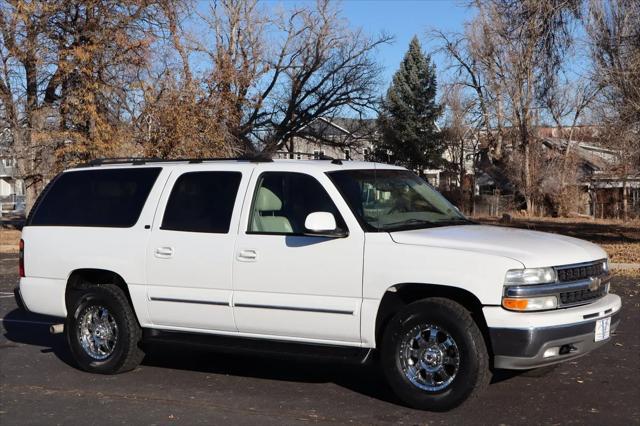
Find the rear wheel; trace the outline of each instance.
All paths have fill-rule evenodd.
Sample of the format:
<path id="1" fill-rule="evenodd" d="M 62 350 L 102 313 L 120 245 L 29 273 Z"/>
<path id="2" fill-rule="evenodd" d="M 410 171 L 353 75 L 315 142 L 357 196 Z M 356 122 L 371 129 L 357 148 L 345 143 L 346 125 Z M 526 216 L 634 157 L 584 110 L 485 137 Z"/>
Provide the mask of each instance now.
<path id="1" fill-rule="evenodd" d="M 143 360 L 144 354 L 140 347 L 142 333 L 131 307 L 124 293 L 118 286 L 111 284 L 102 284 L 98 285 L 87 285 L 82 289 L 74 291 L 65 326 L 65 334 L 71 352 L 78 367 L 86 371 L 105 374 L 115 374 L 133 369 Z"/>
<path id="2" fill-rule="evenodd" d="M 438 298 L 431 298 L 412 303 L 397 313 L 385 330 L 382 343 L 381 362 L 387 381 L 393 390 L 405 403 L 414 408 L 437 411 L 447 410 L 457 406 L 486 386 L 490 382 L 489 359 L 485 343 L 481 332 L 468 311 L 461 305 L 448 299 Z"/>

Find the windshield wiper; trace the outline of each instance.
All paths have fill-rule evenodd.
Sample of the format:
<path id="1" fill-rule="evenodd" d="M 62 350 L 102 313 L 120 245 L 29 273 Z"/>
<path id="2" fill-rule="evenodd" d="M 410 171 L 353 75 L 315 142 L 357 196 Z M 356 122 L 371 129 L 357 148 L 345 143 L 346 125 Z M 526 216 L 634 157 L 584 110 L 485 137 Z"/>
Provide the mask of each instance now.
<path id="1" fill-rule="evenodd" d="M 476 223 L 468 219 L 464 218 L 460 218 L 456 219 L 452 219 L 440 221 L 432 222 L 434 226 L 442 226 L 461 225 L 467 225 L 476 224 Z"/>
<path id="2" fill-rule="evenodd" d="M 419 219 L 411 218 L 413 219 L 408 219 L 401 221 L 394 222 L 383 224 L 380 226 L 383 228 L 398 226 L 405 225 L 418 225 L 425 224 L 430 226 L 434 226 L 435 224 L 436 223 L 430 221 Z"/>
<path id="3" fill-rule="evenodd" d="M 381 226 L 382 229 L 386 229 L 396 227 L 402 228 L 402 226 L 408 226 L 412 228 L 418 225 L 428 225 L 424 228 L 431 227 L 436 227 L 458 225 L 470 225 L 476 223 L 465 218 L 451 219 L 439 221 L 430 221 L 419 219 L 412 218 L 411 219 L 383 224 Z"/>

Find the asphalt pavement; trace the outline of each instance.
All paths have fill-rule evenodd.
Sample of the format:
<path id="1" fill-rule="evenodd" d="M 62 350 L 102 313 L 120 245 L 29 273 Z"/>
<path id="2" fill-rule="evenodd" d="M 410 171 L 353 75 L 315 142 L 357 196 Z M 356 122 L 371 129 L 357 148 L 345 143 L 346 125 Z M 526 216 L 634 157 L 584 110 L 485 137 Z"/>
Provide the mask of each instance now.
<path id="1" fill-rule="evenodd" d="M 79 424 L 107 425 L 124 424 L 215 424 L 252 425 L 321 423 L 326 424 L 485 424 L 504 425 L 527 424 L 570 424 L 625 425 L 640 424 L 640 299 L 638 277 L 614 277 L 613 289 L 624 297 L 621 325 L 608 345 L 580 359 L 563 364 L 547 376 L 536 378 L 498 370 L 487 391 L 477 399 L 447 413 L 423 412 L 403 407 L 392 394 L 375 367 L 272 359 L 255 356 L 226 355 L 179 346 L 156 345 L 140 367 L 131 372 L 114 376 L 93 375 L 79 371 L 72 366 L 62 335 L 50 335 L 47 328 L 57 319 L 19 311 L 14 301 L 12 291 L 17 281 L 17 259 L 15 255 L 0 255 L 0 392 L 0 425 Z"/>

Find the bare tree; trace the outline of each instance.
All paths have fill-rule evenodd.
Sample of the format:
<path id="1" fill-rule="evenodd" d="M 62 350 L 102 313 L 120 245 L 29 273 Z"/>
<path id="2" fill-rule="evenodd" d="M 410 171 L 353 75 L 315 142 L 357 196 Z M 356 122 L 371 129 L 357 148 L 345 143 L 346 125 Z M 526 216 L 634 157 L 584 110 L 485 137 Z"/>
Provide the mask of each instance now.
<path id="1" fill-rule="evenodd" d="M 617 153 L 618 160 L 611 171 L 622 179 L 623 217 L 628 216 L 628 189 L 627 175 L 640 172 L 640 24 L 640 3 L 632 0 L 612 0 L 607 2 L 589 1 L 588 8 L 587 30 L 591 43 L 591 53 L 594 64 L 593 79 L 602 87 L 596 112 L 603 124 L 605 145 Z"/>
<path id="2" fill-rule="evenodd" d="M 363 117 L 374 111 L 377 101 L 379 68 L 373 57 L 377 46 L 390 40 L 389 36 L 370 38 L 361 31 L 349 29 L 339 10 L 326 0 L 290 9 L 279 9 L 255 0 L 219 0 L 210 4 L 207 10 L 189 16 L 203 25 L 200 35 L 190 34 L 182 28 L 181 22 L 189 13 L 188 8 L 175 8 L 172 2 L 162 3 L 167 20 L 167 36 L 164 46 L 178 54 L 164 60 L 164 65 L 149 71 L 150 77 L 144 83 L 144 100 L 137 123 L 138 137 L 147 155 L 166 157 L 171 156 L 226 155 L 257 151 L 293 150 L 294 137 L 302 133 L 324 143 L 337 144 L 336 140 L 325 138 L 323 134 L 308 134 L 319 126 L 308 126 L 320 117 L 348 116 Z M 198 55 L 200 72 L 195 76 L 190 65 L 192 55 Z M 345 146 L 358 141 L 352 138 L 339 142 Z"/>
<path id="3" fill-rule="evenodd" d="M 0 91 L 2 95 L 2 119 L 10 130 L 11 138 L 10 150 L 18 161 L 19 178 L 24 180 L 27 190 L 27 207 L 31 206 L 43 182 L 64 165 L 105 155 L 113 155 L 131 149 L 126 145 L 130 135 L 125 122 L 130 118 L 126 107 L 131 93 L 127 91 L 137 82 L 137 70 L 146 63 L 157 12 L 154 2 L 123 2 L 92 0 L 88 1 L 44 2 L 21 0 L 0 5 L 0 21 L 2 73 L 0 77 Z"/>
<path id="4" fill-rule="evenodd" d="M 390 41 L 391 37 L 385 35 L 375 38 L 368 37 L 360 30 L 350 30 L 336 8 L 327 0 L 319 0 L 315 7 L 305 6 L 281 12 L 272 20 L 255 0 L 231 1 L 224 0 L 213 5 L 211 12 L 205 19 L 216 35 L 212 47 L 202 46 L 202 50 L 209 52 L 213 67 L 209 79 L 209 95 L 231 100 L 228 109 L 230 134 L 248 150 L 262 150 L 270 152 L 287 147 L 292 138 L 318 117 L 334 114 L 338 111 L 365 116 L 377 102 L 379 67 L 372 56 L 377 46 Z"/>
<path id="5" fill-rule="evenodd" d="M 539 199 L 535 160 L 538 156 L 537 136 L 534 130 L 540 121 L 541 100 L 553 85 L 566 50 L 571 42 L 571 22 L 578 16 L 579 1 L 546 0 L 542 1 L 479 0 L 472 3 L 478 10 L 478 15 L 467 27 L 465 34 L 452 35 L 436 34 L 442 43 L 442 48 L 450 57 L 459 82 L 470 88 L 470 93 L 474 93 L 479 114 L 486 130 L 486 136 L 496 158 L 503 157 L 503 138 L 510 138 L 512 150 L 506 161 L 511 162 L 512 180 L 524 198 L 528 212 L 532 215 L 536 210 L 536 203 Z"/>
<path id="6" fill-rule="evenodd" d="M 460 202 L 459 207 L 465 211 L 473 211 L 473 203 L 474 187 L 470 188 L 470 194 L 465 194 L 465 181 L 467 174 L 467 162 L 471 159 L 474 175 L 475 173 L 476 157 L 478 146 L 479 135 L 483 130 L 481 118 L 474 116 L 475 100 L 471 97 L 466 95 L 460 85 L 453 85 L 445 88 L 441 101 L 444 107 L 443 140 L 445 144 L 445 156 L 452 170 L 457 173 L 458 198 Z"/>
<path id="7" fill-rule="evenodd" d="M 55 83 L 54 74 L 50 70 L 55 55 L 53 43 L 46 36 L 48 22 L 54 12 L 50 8 L 35 2 L 19 2 L 14 5 L 2 4 L 0 10 L 0 29 L 2 37 L 0 52 L 2 63 L 2 77 L 0 77 L 0 93 L 2 97 L 2 120 L 9 131 L 10 144 L 9 149 L 11 153 L 17 153 L 19 177 L 25 180 L 28 204 L 32 202 L 43 177 L 39 171 L 42 167 L 43 152 L 46 148 L 45 144 L 38 143 L 34 133 L 44 128 L 47 114 L 53 102 L 52 96 Z M 48 76 L 49 84 L 45 84 Z M 50 96 L 42 96 L 43 92 Z"/>

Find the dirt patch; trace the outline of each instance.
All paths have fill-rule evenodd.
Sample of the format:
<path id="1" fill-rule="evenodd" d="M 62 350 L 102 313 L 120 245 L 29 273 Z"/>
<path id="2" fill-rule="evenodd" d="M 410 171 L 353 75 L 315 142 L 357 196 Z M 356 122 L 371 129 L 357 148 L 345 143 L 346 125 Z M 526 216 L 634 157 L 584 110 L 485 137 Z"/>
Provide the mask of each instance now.
<path id="1" fill-rule="evenodd" d="M 19 244 L 21 233 L 19 230 L 6 229 L 0 228 L 0 253 L 18 253 L 19 249 Z"/>

